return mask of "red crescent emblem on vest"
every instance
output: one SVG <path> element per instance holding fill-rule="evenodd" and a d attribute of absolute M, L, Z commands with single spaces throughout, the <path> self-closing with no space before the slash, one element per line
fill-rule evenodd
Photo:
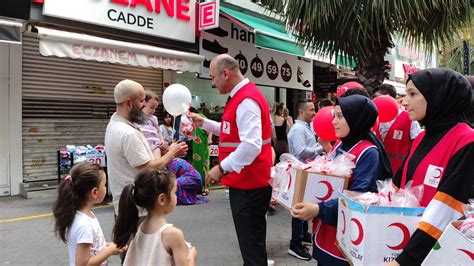
<path fill-rule="evenodd" d="M 433 170 L 433 177 L 436 178 L 440 178 L 442 174 L 442 171 L 438 168 L 437 168 Z"/>
<path fill-rule="evenodd" d="M 345 214 L 343 210 L 341 210 L 342 215 L 343 219 L 343 223 L 342 234 L 345 234 L 346 228 L 346 219 Z"/>
<path fill-rule="evenodd" d="M 358 236 L 355 240 L 351 240 L 352 244 L 354 245 L 358 245 L 362 242 L 364 234 L 363 228 L 361 223 L 358 219 L 354 218 L 351 218 L 351 221 L 355 223 L 358 228 Z"/>
<path fill-rule="evenodd" d="M 464 249 L 457 249 L 460 251 L 468 255 L 471 259 L 472 260 L 474 261 L 474 253 Z"/>
<path fill-rule="evenodd" d="M 323 181 L 319 181 L 318 184 L 320 183 L 325 185 L 327 188 L 327 192 L 325 196 L 321 197 L 315 196 L 316 199 L 323 201 L 330 199 L 333 193 L 333 189 L 332 184 L 325 180 L 321 180 Z"/>
<path fill-rule="evenodd" d="M 388 227 L 397 227 L 402 231 L 403 237 L 401 242 L 397 245 L 392 246 L 388 245 L 385 245 L 389 248 L 393 250 L 400 250 L 404 248 L 408 243 L 410 238 L 410 233 L 408 228 L 404 224 L 400 223 L 393 223 L 387 226 Z"/>

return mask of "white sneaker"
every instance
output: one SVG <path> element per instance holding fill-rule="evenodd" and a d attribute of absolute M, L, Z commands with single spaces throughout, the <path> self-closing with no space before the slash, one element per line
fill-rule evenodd
<path fill-rule="evenodd" d="M 275 265 L 275 261 L 273 260 L 267 260 L 267 262 L 268 266 L 272 266 Z"/>

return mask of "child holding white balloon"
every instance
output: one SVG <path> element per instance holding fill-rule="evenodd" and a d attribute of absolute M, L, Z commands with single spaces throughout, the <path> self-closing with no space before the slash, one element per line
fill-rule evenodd
<path fill-rule="evenodd" d="M 167 150 L 168 146 L 168 143 L 166 143 L 160 129 L 157 118 L 154 114 L 158 105 L 158 96 L 154 92 L 147 90 L 145 93 L 145 98 L 146 104 L 143 109 L 143 113 L 147 116 L 147 120 L 142 122 L 144 124 L 137 124 L 147 140 L 155 158 L 159 158 L 161 155 L 161 150 Z"/>

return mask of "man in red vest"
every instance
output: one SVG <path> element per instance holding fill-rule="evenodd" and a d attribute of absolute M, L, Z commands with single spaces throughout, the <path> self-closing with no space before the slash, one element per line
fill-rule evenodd
<path fill-rule="evenodd" d="M 219 165 L 213 167 L 209 172 L 206 178 L 208 181 L 219 182 L 229 187 L 230 206 L 242 256 L 245 265 L 267 265 L 266 240 L 266 219 L 265 215 L 271 198 L 272 189 L 269 185 L 270 171 L 272 164 L 271 138 L 272 134 L 270 115 L 268 104 L 264 96 L 255 85 L 242 75 L 237 61 L 229 55 L 223 54 L 214 58 L 211 62 L 209 71 L 213 87 L 217 87 L 220 94 L 230 94 L 220 123 L 202 117 L 193 113 L 189 115 L 194 121 L 196 125 L 207 131 L 220 136 L 219 149 Z"/>
<path fill-rule="evenodd" d="M 390 159 L 393 175 L 397 172 L 410 149 L 412 142 L 418 135 L 421 131 L 420 124 L 416 121 L 411 121 L 409 118 L 408 112 L 400 109 L 397 116 L 391 121 L 384 123 L 380 123 L 379 128 L 376 132 L 377 137 L 382 141 Z M 395 99 L 397 98 L 396 89 L 391 84 L 384 84 L 374 89 L 374 97 L 385 95 L 389 95 Z"/>

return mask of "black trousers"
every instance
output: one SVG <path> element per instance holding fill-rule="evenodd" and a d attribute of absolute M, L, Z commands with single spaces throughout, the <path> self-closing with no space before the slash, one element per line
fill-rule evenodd
<path fill-rule="evenodd" d="M 292 218 L 292 237 L 290 241 L 290 248 L 291 248 L 295 246 L 302 245 L 306 232 L 308 232 L 308 222 L 296 218 Z"/>
<path fill-rule="evenodd" d="M 233 188 L 229 188 L 230 204 L 234 223 L 243 260 L 245 266 L 267 266 L 266 237 L 266 213 L 271 198 L 272 188 L 268 185 L 267 187 L 250 190 L 242 190 Z"/>

